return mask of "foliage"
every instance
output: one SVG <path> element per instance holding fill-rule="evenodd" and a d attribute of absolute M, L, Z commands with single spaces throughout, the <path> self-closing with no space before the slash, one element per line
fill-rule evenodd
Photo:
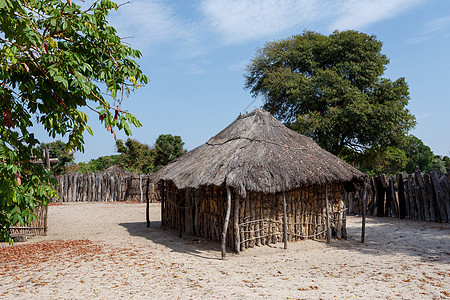
<path fill-rule="evenodd" d="M 183 148 L 184 144 L 180 136 L 176 136 L 161 134 L 157 139 L 153 148 L 152 148 L 133 139 L 128 139 L 125 143 L 121 140 L 116 141 L 117 152 L 121 153 L 120 155 L 104 156 L 91 160 L 87 163 L 80 162 L 69 169 L 71 171 L 83 173 L 90 172 L 100 172 L 105 170 L 111 166 L 116 164 L 127 170 L 132 172 L 148 174 L 160 169 L 174 159 L 187 152 Z"/>
<path fill-rule="evenodd" d="M 366 173 L 370 176 L 378 175 L 383 173 L 392 175 L 405 170 L 408 160 L 404 151 L 395 147 L 387 147 L 383 149 L 377 148 L 372 148 L 367 150 L 363 153 L 360 153 L 347 148 L 341 154 L 339 157 L 347 161 L 351 161 L 355 167 L 356 167 L 361 171 Z"/>
<path fill-rule="evenodd" d="M 246 87 L 254 97 L 264 96 L 264 108 L 293 129 L 314 139 L 325 149 L 337 155 L 344 155 L 349 150 L 361 153 L 370 149 L 383 149 L 401 144 L 406 134 L 415 124 L 415 119 L 406 108 L 409 100 L 409 90 L 404 78 L 400 78 L 394 81 L 381 77 L 389 61 L 381 52 L 382 43 L 373 36 L 354 31 L 335 31 L 329 37 L 313 32 L 308 31 L 284 40 L 267 43 L 251 61 L 246 70 Z"/>
<path fill-rule="evenodd" d="M 430 167 L 430 170 L 434 170 L 435 171 L 439 174 L 443 174 L 447 173 L 447 169 L 449 169 L 450 167 L 450 158 L 446 156 L 435 155 L 432 160 Z"/>
<path fill-rule="evenodd" d="M 418 166 L 421 171 L 428 172 L 431 168 L 434 155 L 429 147 L 424 145 L 422 141 L 413 135 L 408 135 L 405 138 L 403 143 L 398 147 L 372 148 L 362 153 L 360 153 L 347 149 L 340 156 L 345 160 L 353 162 L 356 167 L 370 175 L 389 174 L 393 175 L 398 172 L 406 172 L 410 174 L 415 172 L 416 166 Z"/>
<path fill-rule="evenodd" d="M 92 159 L 87 163 L 81 162 L 72 166 L 69 170 L 71 172 L 85 173 L 90 172 L 95 173 L 104 171 L 111 166 L 117 164 L 120 159 L 120 155 L 112 155 L 108 156 L 103 156 L 99 157 L 96 159 Z"/>
<path fill-rule="evenodd" d="M 421 171 L 426 172 L 430 169 L 434 157 L 433 153 L 429 147 L 423 144 L 421 140 L 413 135 L 409 135 L 401 147 L 408 159 L 408 162 L 404 170 L 408 173 L 413 173 L 417 165 Z"/>
<path fill-rule="evenodd" d="M 157 139 L 154 147 L 155 157 L 154 161 L 155 169 L 158 170 L 170 163 L 170 162 L 186 153 L 186 150 L 183 148 L 184 144 L 180 136 L 174 136 L 170 134 L 161 134 Z"/>
<path fill-rule="evenodd" d="M 83 134 L 86 130 L 92 134 L 92 130 L 87 124 L 87 115 L 79 109 L 88 107 L 98 112 L 100 120 L 105 123 L 105 128 L 113 134 L 116 128 L 130 134 L 130 123 L 140 127 L 140 122 L 132 115 L 121 110 L 120 106 L 123 96 L 149 80 L 133 59 L 141 57 L 141 53 L 123 44 L 113 27 L 109 26 L 106 17 L 111 9 L 118 9 L 117 4 L 107 0 L 96 1 L 85 11 L 71 1 L 49 0 L 31 1 L 1 0 L 0 5 L 0 105 L 2 113 L 0 123 L 0 185 L 0 235 L 11 242 L 7 231 L 10 226 L 18 222 L 22 224 L 32 218 L 32 210 L 36 204 L 47 205 L 49 197 L 54 195 L 48 172 L 40 166 L 31 163 L 32 158 L 38 155 L 36 148 L 39 142 L 30 131 L 34 120 L 42 125 L 51 137 L 68 135 L 67 150 L 83 150 Z M 108 95 L 115 102 L 114 107 L 104 98 Z"/>
<path fill-rule="evenodd" d="M 154 164 L 153 166 L 154 157 L 152 149 L 147 145 L 141 143 L 136 140 L 131 139 L 127 139 L 124 145 L 123 140 L 117 140 L 116 143 L 117 151 L 122 154 L 118 160 L 118 164 L 125 169 L 132 172 L 151 174 L 154 170 Z"/>
<path fill-rule="evenodd" d="M 67 150 L 66 144 L 60 140 L 49 143 L 42 143 L 38 148 L 41 154 L 41 159 L 45 148 L 49 148 L 49 158 L 58 158 L 58 162 L 52 165 L 51 166 L 51 171 L 53 175 L 60 175 L 66 173 L 67 167 L 71 166 L 74 162 L 73 152 Z"/>

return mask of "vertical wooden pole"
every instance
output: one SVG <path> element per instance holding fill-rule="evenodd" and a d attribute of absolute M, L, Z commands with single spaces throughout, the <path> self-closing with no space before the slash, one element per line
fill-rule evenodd
<path fill-rule="evenodd" d="M 287 229 L 287 211 L 286 196 L 286 192 L 283 192 L 283 224 L 284 242 L 284 249 L 287 249 L 287 236 L 288 238 Z"/>
<path fill-rule="evenodd" d="M 182 238 L 183 228 L 183 219 L 184 211 L 182 210 L 185 205 L 184 206 L 183 199 L 184 195 L 180 195 L 180 190 L 177 190 L 177 196 L 176 194 L 177 200 L 177 206 L 179 222 L 179 238 Z"/>
<path fill-rule="evenodd" d="M 340 239 L 342 238 L 343 226 L 344 212 L 343 214 L 344 206 L 342 199 L 339 199 L 339 208 L 337 233 L 337 238 Z"/>
<path fill-rule="evenodd" d="M 399 210 L 397 198 L 396 196 L 394 182 L 395 184 L 395 179 L 392 175 L 389 179 L 389 185 L 390 193 L 392 201 L 393 206 L 392 209 L 392 217 L 398 217 L 399 213 Z"/>
<path fill-rule="evenodd" d="M 231 205 L 231 192 L 229 186 L 226 186 L 227 196 L 227 201 L 226 214 L 222 232 L 222 238 L 221 245 L 222 255 L 222 259 L 223 261 L 226 257 L 226 238 L 228 225 L 230 217 Z"/>
<path fill-rule="evenodd" d="M 234 210 L 234 228 L 235 248 L 235 252 L 238 253 L 240 252 L 240 236 L 239 219 L 240 205 L 239 201 L 239 197 L 237 194 L 234 203 L 235 203 Z"/>
<path fill-rule="evenodd" d="M 368 202 L 369 195 L 368 192 L 368 185 L 367 180 L 365 180 L 364 185 L 364 190 L 362 200 L 362 220 L 361 239 L 361 243 L 364 243 L 365 241 L 365 233 L 366 215 L 366 208 L 367 204 L 366 203 L 366 198 Z"/>
<path fill-rule="evenodd" d="M 48 226 L 47 219 L 48 221 L 48 206 L 47 204 L 44 208 L 45 211 L 43 215 L 44 219 L 43 222 L 44 220 L 44 236 L 48 235 L 47 234 Z"/>
<path fill-rule="evenodd" d="M 44 161 L 45 159 L 44 163 L 45 165 L 44 164 L 45 169 L 50 170 L 50 165 L 49 150 L 48 148 L 44 148 Z"/>
<path fill-rule="evenodd" d="M 402 173 L 397 173 L 397 180 L 398 192 L 399 212 L 399 218 L 401 219 L 405 219 L 406 213 L 406 206 L 405 193 L 403 177 Z"/>
<path fill-rule="evenodd" d="M 447 216 L 445 200 L 443 192 L 438 175 L 437 175 L 436 171 L 430 171 L 431 182 L 434 190 L 435 192 L 438 211 L 439 213 L 438 220 L 443 223 L 448 223 Z"/>
<path fill-rule="evenodd" d="M 450 221 L 450 198 L 449 185 L 448 183 L 449 179 L 448 177 L 450 174 L 447 174 L 443 176 L 440 181 L 444 196 L 445 196 L 445 203 L 447 214 L 447 219 L 449 223 Z"/>
<path fill-rule="evenodd" d="M 164 226 L 165 224 L 165 218 L 166 202 L 165 204 L 166 198 L 166 184 L 164 180 L 161 183 L 161 220 L 161 225 Z"/>
<path fill-rule="evenodd" d="M 150 178 L 151 177 L 147 176 L 146 193 L 146 216 L 147 228 L 150 227 L 150 217 L 149 194 L 149 188 Z"/>
<path fill-rule="evenodd" d="M 140 195 L 140 203 L 143 203 L 143 195 L 142 180 L 142 174 L 139 175 L 139 179 Z"/>
<path fill-rule="evenodd" d="M 328 184 L 326 184 L 326 198 L 325 196 L 326 204 L 326 211 L 327 229 L 327 243 L 330 243 L 331 241 L 331 235 L 330 218 L 329 206 L 328 191 Z"/>
<path fill-rule="evenodd" d="M 50 149 L 46 148 L 44 150 L 45 165 L 45 169 L 50 170 L 50 163 L 49 154 L 49 150 Z M 46 205 L 45 208 L 43 208 L 45 211 L 43 215 L 44 219 L 44 234 L 46 237 L 47 233 L 47 228 L 48 210 L 48 205 Z"/>

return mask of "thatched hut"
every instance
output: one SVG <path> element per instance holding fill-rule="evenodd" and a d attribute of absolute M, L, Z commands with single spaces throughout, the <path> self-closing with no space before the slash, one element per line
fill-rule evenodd
<path fill-rule="evenodd" d="M 287 128 L 265 111 L 257 109 L 252 112 L 238 117 L 234 122 L 204 144 L 187 153 L 156 173 L 154 180 L 161 186 L 162 209 L 162 225 L 194 235 L 213 241 L 222 241 L 222 248 L 226 245 L 237 252 L 252 246 L 273 243 L 302 240 L 307 239 L 321 239 L 327 237 L 327 228 L 332 228 L 328 231 L 336 238 L 346 237 L 345 209 L 345 193 L 363 180 L 366 175 L 332 154 L 320 148 L 314 141 Z M 327 227 L 327 211 L 329 212 L 329 227 Z"/>
<path fill-rule="evenodd" d="M 117 165 L 112 165 L 103 172 L 120 177 L 125 177 L 133 175 L 133 173 L 129 171 L 128 171 L 121 167 Z"/>

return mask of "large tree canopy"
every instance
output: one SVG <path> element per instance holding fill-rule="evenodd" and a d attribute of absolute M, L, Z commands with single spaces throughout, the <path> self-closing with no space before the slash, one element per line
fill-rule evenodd
<path fill-rule="evenodd" d="M 322 147 L 337 155 L 349 149 L 361 153 L 370 148 L 382 148 L 399 144 L 408 131 L 415 125 L 415 119 L 406 108 L 409 100 L 408 86 L 403 77 L 393 81 L 382 77 L 389 60 L 381 52 L 382 43 L 373 36 L 354 31 L 336 31 L 328 36 L 313 32 L 307 31 L 302 34 L 284 40 L 267 43 L 250 62 L 245 73 L 246 87 L 254 97 L 261 95 L 264 99 L 264 107 L 280 120 L 296 130 L 313 138 Z"/>
<path fill-rule="evenodd" d="M 127 135 L 131 133 L 129 124 L 140 126 L 139 121 L 132 115 L 121 110 L 121 99 L 128 93 L 140 85 L 149 82 L 134 59 L 140 57 L 140 52 L 124 45 L 113 27 L 109 26 L 106 18 L 110 10 L 119 8 L 114 2 L 106 0 L 96 1 L 89 7 L 83 10 L 71 0 L 64 1 L 58 0 L 1 0 L 0 5 L 0 105 L 1 109 L 0 130 L 0 238 L 11 240 L 7 232 L 11 224 L 22 223 L 33 218 L 32 212 L 36 203 L 45 205 L 53 192 L 49 175 L 41 166 L 31 163 L 36 154 L 36 146 L 39 142 L 30 131 L 34 123 L 40 123 L 53 139 L 57 135 L 68 136 L 67 150 L 83 150 L 83 134 L 85 130 L 93 132 L 87 124 L 87 115 L 79 109 L 87 106 L 97 112 L 108 131 L 115 135 L 114 129 L 124 130 Z"/>

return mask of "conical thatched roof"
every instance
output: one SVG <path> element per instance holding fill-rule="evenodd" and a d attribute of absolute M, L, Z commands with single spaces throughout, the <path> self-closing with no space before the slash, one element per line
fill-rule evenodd
<path fill-rule="evenodd" d="M 225 184 L 238 190 L 241 195 L 245 195 L 246 191 L 265 192 L 274 193 L 297 188 L 306 185 L 340 182 L 359 181 L 366 175 L 332 154 L 322 149 L 312 140 L 289 129 L 283 125 L 267 112 L 261 109 L 257 109 L 252 112 L 238 117 L 234 122 L 204 144 L 187 153 L 159 171 L 155 175 L 155 181 L 166 180 L 172 181 L 179 189 L 188 188 L 197 188 L 210 185 L 222 186 Z"/>

